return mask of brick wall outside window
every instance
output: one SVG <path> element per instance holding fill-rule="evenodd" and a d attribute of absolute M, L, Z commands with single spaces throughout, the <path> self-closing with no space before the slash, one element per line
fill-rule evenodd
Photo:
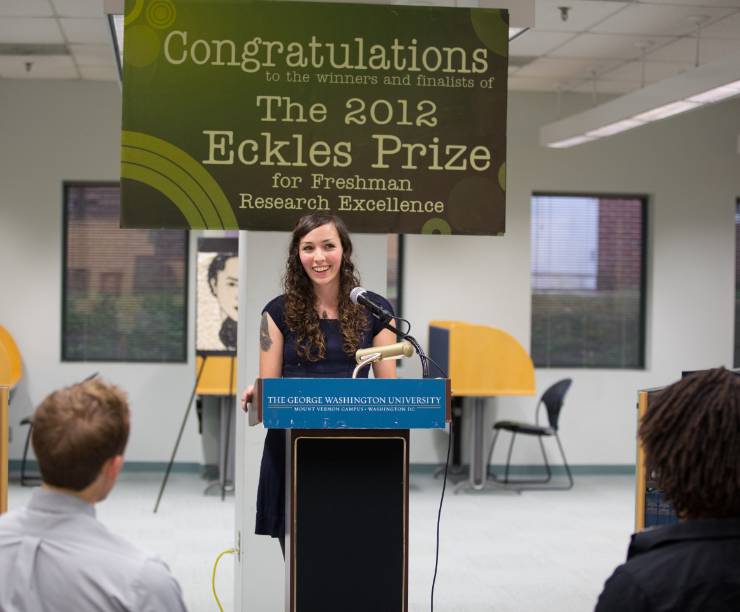
<path fill-rule="evenodd" d="M 646 203 L 643 197 L 611 197 L 588 195 L 536 194 L 532 199 L 532 357 L 537 367 L 644 368 L 644 318 L 645 284 L 644 276 Z"/>

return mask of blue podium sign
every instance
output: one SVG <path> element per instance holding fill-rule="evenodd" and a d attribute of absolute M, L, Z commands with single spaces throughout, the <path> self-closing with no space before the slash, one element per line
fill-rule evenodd
<path fill-rule="evenodd" d="M 261 380 L 262 422 L 266 428 L 293 429 L 393 429 L 445 428 L 448 397 L 448 381 L 444 379 L 368 379 L 274 378 Z"/>

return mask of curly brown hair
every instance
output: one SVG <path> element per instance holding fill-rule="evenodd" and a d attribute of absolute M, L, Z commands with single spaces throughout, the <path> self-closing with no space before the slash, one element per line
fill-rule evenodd
<path fill-rule="evenodd" d="M 658 484 L 672 504 L 679 516 L 693 519 L 735 517 L 740 516 L 740 376 L 723 368 L 718 368 L 692 374 L 660 391 L 642 419 L 639 432 L 651 468 L 656 470 Z"/>
<path fill-rule="evenodd" d="M 315 306 L 316 298 L 312 284 L 300 261 L 299 249 L 300 241 L 306 234 L 323 225 L 330 223 L 334 225 L 338 233 L 343 251 L 339 280 L 338 313 L 339 326 L 343 341 L 343 351 L 351 357 L 359 347 L 367 327 L 368 319 L 364 308 L 351 302 L 350 291 L 361 283 L 351 258 L 353 249 L 351 239 L 346 226 L 340 218 L 328 213 L 313 213 L 300 218 L 293 231 L 283 282 L 285 298 L 285 321 L 289 329 L 296 334 L 296 343 L 298 355 L 310 361 L 318 361 L 326 357 L 326 345 L 324 336 L 320 329 L 318 313 Z"/>

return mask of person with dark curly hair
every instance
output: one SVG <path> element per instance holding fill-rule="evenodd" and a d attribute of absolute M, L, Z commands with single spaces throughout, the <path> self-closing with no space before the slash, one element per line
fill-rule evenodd
<path fill-rule="evenodd" d="M 259 377 L 264 378 L 285 377 L 308 378 L 351 378 L 355 363 L 354 353 L 361 348 L 391 344 L 396 341 L 395 335 L 367 313 L 365 307 L 354 304 L 350 299 L 350 291 L 360 284 L 352 259 L 352 243 L 347 228 L 340 218 L 327 213 L 315 213 L 300 218 L 293 231 L 283 281 L 284 293 L 270 301 L 263 310 L 260 327 L 260 356 Z M 256 533 L 278 538 L 284 553 L 285 518 L 284 499 L 285 477 L 285 432 L 271 428 L 267 433 L 261 464 L 257 498 Z M 379 378 L 393 378 L 396 374 L 395 361 L 385 361 L 373 364 L 374 377 Z M 378 294 L 370 294 L 391 313 L 392 306 Z M 251 386 L 242 396 L 242 404 L 245 409 L 252 392 Z M 361 375 L 367 376 L 367 368 Z"/>
<path fill-rule="evenodd" d="M 596 612 L 661 612 L 727 612 L 740 609 L 740 376 L 723 368 L 718 368 L 692 374 L 660 391 L 640 423 L 639 434 L 649 463 L 656 472 L 658 483 L 664 494 L 672 503 L 680 520 L 677 524 L 662 526 L 634 534 L 629 549 L 627 562 L 617 568 L 607 581 L 596 606 Z"/>

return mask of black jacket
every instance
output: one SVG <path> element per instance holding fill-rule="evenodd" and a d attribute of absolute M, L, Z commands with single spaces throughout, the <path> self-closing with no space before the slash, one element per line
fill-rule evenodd
<path fill-rule="evenodd" d="M 657 528 L 632 535 L 627 562 L 618 567 L 606 583 L 596 607 L 596 612 L 723 612 L 740 611 L 740 518 L 691 520 Z"/>

